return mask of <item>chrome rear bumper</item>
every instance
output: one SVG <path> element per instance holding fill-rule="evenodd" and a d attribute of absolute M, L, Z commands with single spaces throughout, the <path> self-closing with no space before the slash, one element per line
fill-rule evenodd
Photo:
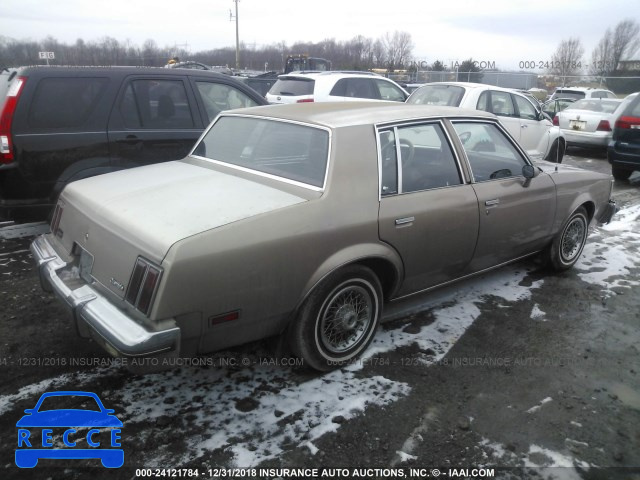
<path fill-rule="evenodd" d="M 70 266 L 55 251 L 45 234 L 38 237 L 31 243 L 30 250 L 37 264 L 41 285 L 45 291 L 52 291 L 70 308 L 79 333 L 86 332 L 110 354 L 116 357 L 126 357 L 177 356 L 180 348 L 180 328 L 175 325 L 167 329 L 152 331 L 144 327 L 88 284 L 84 283 L 75 289 L 58 274 Z"/>

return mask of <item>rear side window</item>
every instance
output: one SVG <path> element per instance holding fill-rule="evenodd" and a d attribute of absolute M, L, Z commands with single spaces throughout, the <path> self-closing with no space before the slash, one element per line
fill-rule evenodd
<path fill-rule="evenodd" d="M 331 91 L 329 95 L 356 98 L 380 99 L 380 94 L 376 86 L 371 79 L 365 78 L 345 78 L 339 80 Z"/>
<path fill-rule="evenodd" d="M 38 85 L 29 110 L 28 119 L 29 126 L 35 128 L 49 128 L 53 129 L 78 127 L 83 125 L 94 111 L 106 89 L 109 81 L 107 78 L 43 78 Z"/>
<path fill-rule="evenodd" d="M 131 81 L 127 86 L 119 107 L 126 128 L 160 129 L 193 128 L 194 124 L 184 84 L 181 80 L 161 80 L 142 79 Z"/>
<path fill-rule="evenodd" d="M 397 193 L 408 193 L 438 188 L 461 185 L 461 179 L 454 156 L 440 124 L 436 123 L 398 127 L 380 132 L 379 137 L 381 153 L 381 196 L 386 196 Z M 397 154 L 401 155 L 398 163 Z"/>
<path fill-rule="evenodd" d="M 284 79 L 278 79 L 268 92 L 271 94 L 285 96 L 289 96 L 312 95 L 314 90 L 315 81 L 313 79 L 299 78 L 286 78 Z"/>

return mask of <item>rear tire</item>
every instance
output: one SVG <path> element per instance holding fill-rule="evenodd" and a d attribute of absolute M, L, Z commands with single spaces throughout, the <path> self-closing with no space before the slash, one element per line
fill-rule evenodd
<path fill-rule="evenodd" d="M 304 302 L 296 319 L 289 328 L 289 339 L 293 352 L 312 368 L 321 371 L 329 371 L 346 364 L 364 352 L 372 340 L 380 320 L 382 308 L 382 290 L 379 280 L 369 268 L 358 265 L 352 265 L 341 269 L 331 274 L 316 287 Z"/>
<path fill-rule="evenodd" d="M 563 271 L 569 269 L 576 263 L 580 256 L 586 243 L 588 233 L 589 219 L 586 211 L 584 207 L 580 207 L 573 212 L 553 241 L 548 251 L 548 258 L 550 267 L 556 271 Z"/>
<path fill-rule="evenodd" d="M 612 165 L 612 174 L 615 180 L 623 181 L 628 180 L 632 173 L 632 170 L 629 170 L 618 167 Z"/>
<path fill-rule="evenodd" d="M 565 142 L 560 139 L 556 139 L 553 143 L 545 160 L 555 163 L 562 163 L 563 158 L 565 151 Z"/>

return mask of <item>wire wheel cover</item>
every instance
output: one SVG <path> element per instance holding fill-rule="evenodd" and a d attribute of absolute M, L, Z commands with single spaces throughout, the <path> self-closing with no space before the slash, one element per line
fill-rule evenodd
<path fill-rule="evenodd" d="M 349 285 L 337 291 L 329 300 L 320 315 L 319 330 L 322 346 L 332 353 L 343 353 L 359 343 L 367 334 L 371 326 L 375 312 L 371 292 L 367 289 L 359 285 Z"/>

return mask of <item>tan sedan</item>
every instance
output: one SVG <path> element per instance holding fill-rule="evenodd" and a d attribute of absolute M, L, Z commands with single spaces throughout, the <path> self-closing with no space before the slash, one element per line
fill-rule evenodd
<path fill-rule="evenodd" d="M 533 163 L 492 114 L 446 107 L 364 102 L 267 106 L 224 113 L 211 124 L 190 155 L 182 160 L 113 173 L 71 183 L 63 192 L 51 223 L 52 233 L 36 238 L 31 248 L 46 289 L 53 289 L 70 308 L 81 335 L 93 338 L 114 356 L 159 359 L 197 355 L 277 334 L 286 335 L 294 352 L 314 369 L 329 370 L 362 354 L 375 334 L 384 304 L 541 252 L 555 270 L 570 268 L 580 256 L 592 221 L 608 222 L 616 209 L 610 198 L 612 184 L 609 176 L 545 162 Z"/>

